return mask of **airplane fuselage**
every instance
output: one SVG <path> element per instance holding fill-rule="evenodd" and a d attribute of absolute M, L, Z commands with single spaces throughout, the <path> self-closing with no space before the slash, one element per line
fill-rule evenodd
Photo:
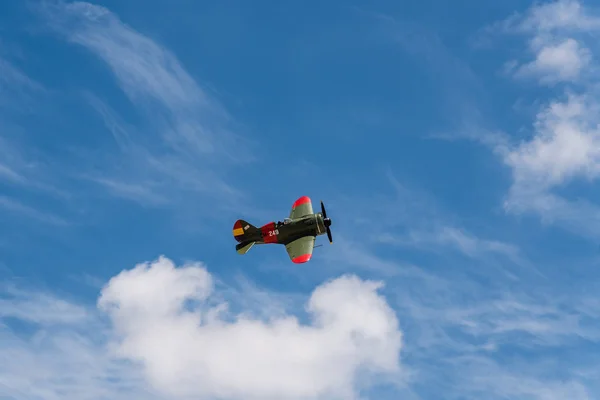
<path fill-rule="evenodd" d="M 259 228 L 255 234 L 244 237 L 244 241 L 253 241 L 259 244 L 287 244 L 302 237 L 309 236 L 317 236 L 326 234 L 326 228 L 324 223 L 324 219 L 321 213 L 315 213 L 281 223 L 270 222 Z"/>
<path fill-rule="evenodd" d="M 235 220 L 232 232 L 234 239 L 238 242 L 235 247 L 238 254 L 245 254 L 256 244 L 283 244 L 290 259 L 295 263 L 305 263 L 311 259 L 316 237 L 322 235 L 327 235 L 330 243 L 332 243 L 330 227 L 332 223 L 331 219 L 327 216 L 323 202 L 321 200 L 321 212 L 314 213 L 309 196 L 302 196 L 294 202 L 288 218 L 281 222 L 270 222 L 260 227 L 260 228 L 242 219 Z"/>

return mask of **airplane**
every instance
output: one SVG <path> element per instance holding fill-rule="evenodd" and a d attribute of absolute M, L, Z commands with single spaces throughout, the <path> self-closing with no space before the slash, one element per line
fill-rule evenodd
<path fill-rule="evenodd" d="M 311 259 L 314 247 L 316 236 L 327 234 L 330 244 L 333 244 L 330 228 L 332 221 L 327 216 L 323 202 L 321 200 L 321 213 L 314 213 L 311 200 L 308 196 L 302 196 L 293 203 L 289 217 L 282 222 L 270 222 L 258 228 L 241 219 L 235 222 L 233 228 L 233 236 L 237 242 L 236 249 L 237 254 L 245 254 L 256 244 L 283 244 L 292 262 L 297 264 L 307 262 Z"/>

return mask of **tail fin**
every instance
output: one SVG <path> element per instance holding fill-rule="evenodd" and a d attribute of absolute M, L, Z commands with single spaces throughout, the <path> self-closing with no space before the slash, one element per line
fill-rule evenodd
<path fill-rule="evenodd" d="M 243 220 L 237 220 L 233 227 L 233 235 L 236 240 L 240 243 L 250 241 L 255 241 L 260 239 L 260 230 L 251 224 Z"/>
<path fill-rule="evenodd" d="M 256 242 L 252 241 L 250 242 L 246 242 L 237 244 L 236 247 L 236 252 L 239 254 L 245 254 L 252 248 L 255 243 Z"/>

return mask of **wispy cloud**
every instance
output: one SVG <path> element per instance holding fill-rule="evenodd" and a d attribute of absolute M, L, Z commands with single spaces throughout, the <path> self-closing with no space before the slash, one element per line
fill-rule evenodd
<path fill-rule="evenodd" d="M 86 323 L 91 318 L 86 307 L 77 305 L 48 293 L 40 292 L 33 290 L 26 290 L 4 282 L 0 287 L 0 319 L 13 318 L 42 326 L 61 325 L 67 325 L 77 323 Z"/>
<path fill-rule="evenodd" d="M 34 115 L 34 110 L 40 103 L 39 99 L 44 97 L 47 92 L 43 85 L 32 79 L 14 65 L 4 59 L 0 58 L 0 182 L 12 185 L 18 188 L 64 199 L 69 197 L 68 191 L 57 185 L 52 175 L 53 166 L 47 155 L 43 155 L 32 146 L 24 144 L 30 139 L 28 134 L 21 124 L 20 117 Z"/>
<path fill-rule="evenodd" d="M 21 188 L 39 191 L 56 196 L 64 197 L 68 195 L 50 183 L 46 163 L 38 157 L 37 158 L 27 149 L 16 140 L 9 136 L 7 132 L 21 132 L 14 124 L 0 120 L 0 124 L 5 130 L 0 135 L 0 181 L 9 184 L 15 185 Z"/>
<path fill-rule="evenodd" d="M 425 335 L 421 338 L 414 337 L 416 346 L 426 353 L 439 351 L 469 354 L 474 351 L 489 355 L 504 346 L 514 346 L 528 348 L 562 346 L 568 343 L 575 344 L 577 340 L 600 341 L 600 315 L 596 312 L 590 314 L 586 304 L 591 298 L 586 296 L 560 297 L 557 289 L 531 290 L 530 283 L 518 285 L 512 293 L 506 293 L 501 286 L 482 285 L 475 280 L 456 277 L 435 279 L 416 279 L 407 284 L 405 290 L 397 293 L 398 305 L 402 316 L 410 316 L 411 320 L 430 330 L 429 335 Z M 447 333 L 434 341 L 427 337 L 440 329 Z"/>
<path fill-rule="evenodd" d="M 57 186 L 51 178 L 46 158 L 35 154 L 35 150 L 24 145 L 26 133 L 17 121 L 25 114 L 29 115 L 37 102 L 36 98 L 46 91 L 42 85 L 33 80 L 18 68 L 4 59 L 0 57 L 0 184 L 11 189 L 16 193 L 0 195 L 0 210 L 3 214 L 14 215 L 16 221 L 24 217 L 32 220 L 37 223 L 49 224 L 55 226 L 65 226 L 69 225 L 68 221 L 47 210 L 46 204 L 38 202 L 29 202 L 37 196 L 66 199 L 69 197 L 68 193 Z M 28 201 L 23 200 L 17 194 L 28 193 Z"/>
<path fill-rule="evenodd" d="M 486 238 L 472 232 L 461 224 L 460 218 L 442 207 L 429 195 L 398 181 L 392 172 L 388 170 L 387 177 L 393 193 L 386 196 L 382 194 L 367 198 L 363 198 L 358 202 L 356 197 L 347 203 L 347 209 L 342 211 L 349 215 L 362 216 L 352 222 L 360 233 L 358 240 L 366 240 L 372 244 L 383 244 L 418 249 L 429 252 L 447 255 L 450 249 L 469 258 L 489 261 L 491 257 L 500 256 L 519 266 L 533 267 L 516 244 Z M 344 207 L 346 202 L 340 201 Z M 373 221 L 378 221 L 374 226 Z"/>
<path fill-rule="evenodd" d="M 26 181 L 24 177 L 18 173 L 13 169 L 5 165 L 0 165 L 0 177 L 4 180 L 6 180 L 18 183 L 23 183 Z"/>
<path fill-rule="evenodd" d="M 473 131 L 480 131 L 487 113 L 488 96 L 486 92 L 484 83 L 471 66 L 451 51 L 440 35 L 429 27 L 398 17 L 380 13 L 370 12 L 358 9 L 359 12 L 377 20 L 380 28 L 384 29 L 387 40 L 391 39 L 403 50 L 420 61 L 430 74 L 430 78 L 438 91 L 437 96 L 441 98 L 443 107 L 436 110 L 438 116 L 445 119 L 449 127 L 443 132 L 427 132 L 428 137 L 446 136 L 448 131 L 461 131 L 461 135 L 469 135 Z"/>
<path fill-rule="evenodd" d="M 39 222 L 60 226 L 65 226 L 70 225 L 68 221 L 47 211 L 42 211 L 30 206 L 24 204 L 20 201 L 9 197 L 0 195 L 0 207 L 12 213 L 16 213 L 27 217 Z"/>
<path fill-rule="evenodd" d="M 600 344 L 600 314 L 589 302 L 594 300 L 593 295 L 587 295 L 581 291 L 565 293 L 563 287 L 539 286 L 532 281 L 511 284 L 511 290 L 507 292 L 505 284 L 491 285 L 474 279 L 450 275 L 446 278 L 428 279 L 424 277 L 409 280 L 401 279 L 388 282 L 405 334 L 405 362 L 416 374 L 415 386 L 443 388 L 446 398 L 467 398 L 484 396 L 491 399 L 525 396 L 534 399 L 588 398 L 583 395 L 594 391 L 593 380 L 582 376 L 578 371 L 599 368 L 598 362 L 587 356 L 590 347 Z M 551 355 L 559 349 L 564 352 L 560 360 Z M 555 397 L 551 397 L 547 387 L 552 387 Z"/>
<path fill-rule="evenodd" d="M 31 109 L 31 99 L 33 95 L 44 91 L 43 86 L 32 79 L 15 66 L 0 55 L 0 110 L 9 110 L 13 112 L 21 113 Z"/>
<path fill-rule="evenodd" d="M 224 203 L 235 201 L 239 192 L 222 178 L 230 166 L 252 160 L 246 140 L 231 131 L 233 121 L 221 104 L 197 83 L 169 50 L 124 23 L 106 8 L 83 2 L 72 3 L 44 4 L 37 9 L 52 28 L 71 43 L 85 47 L 109 67 L 123 92 L 142 116 L 142 120 L 134 124 L 118 113 L 104 100 L 89 92 L 84 96 L 101 117 L 119 146 L 120 156 L 110 158 L 104 165 L 103 170 L 84 174 L 88 178 L 102 185 L 114 195 L 150 205 L 176 204 L 183 198 L 174 193 L 194 193 L 221 199 Z M 241 151 L 245 157 L 238 157 Z"/>
<path fill-rule="evenodd" d="M 40 398 L 55 400 L 68 398 L 95 399 L 108 397 L 119 399 L 156 399 L 144 387 L 142 377 L 130 364 L 111 358 L 106 351 L 106 326 L 96 311 L 84 304 L 77 304 L 71 299 L 66 299 L 38 288 L 17 286 L 5 281 L 0 287 L 0 394 L 9 399 L 35 399 Z M 15 321 L 19 323 L 20 328 L 12 328 Z"/>
<path fill-rule="evenodd" d="M 15 126 L 6 119 L 7 115 L 17 112 L 18 113 L 22 111 L 21 107 L 31 105 L 22 98 L 41 86 L 35 82 L 6 60 L 0 58 L 0 181 L 22 185 L 29 183 L 29 179 L 25 175 L 28 168 L 28 163 L 24 160 L 21 152 L 8 137 L 7 132 L 13 132 Z"/>
<path fill-rule="evenodd" d="M 591 382 L 582 381 L 579 377 L 571 376 L 565 378 L 555 379 L 549 376 L 559 373 L 560 369 L 552 360 L 538 363 L 532 363 L 524 360 L 511 363 L 504 366 L 488 358 L 473 356 L 466 357 L 456 357 L 452 362 L 459 372 L 468 378 L 463 380 L 459 388 L 452 388 L 449 394 L 449 398 L 458 399 L 467 397 L 476 398 L 484 397 L 490 399 L 525 398 L 539 400 L 561 400 L 565 399 L 582 400 L 590 400 L 595 398 L 591 389 Z"/>
<path fill-rule="evenodd" d="M 487 255 L 496 254 L 505 256 L 517 263 L 522 263 L 519 249 L 516 245 L 505 243 L 500 241 L 483 239 L 475 236 L 464 230 L 454 227 L 441 225 L 431 230 L 410 230 L 407 234 L 403 235 L 393 234 L 389 233 L 380 235 L 378 239 L 382 243 L 412 247 L 416 247 L 430 249 L 434 246 L 440 248 L 447 248 L 454 249 L 467 256 L 473 258 L 481 258 Z"/>

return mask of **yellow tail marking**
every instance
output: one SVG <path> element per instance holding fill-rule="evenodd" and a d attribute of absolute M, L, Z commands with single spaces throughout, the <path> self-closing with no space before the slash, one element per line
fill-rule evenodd
<path fill-rule="evenodd" d="M 243 228 L 238 228 L 233 230 L 233 236 L 240 236 L 244 234 L 244 232 Z"/>

